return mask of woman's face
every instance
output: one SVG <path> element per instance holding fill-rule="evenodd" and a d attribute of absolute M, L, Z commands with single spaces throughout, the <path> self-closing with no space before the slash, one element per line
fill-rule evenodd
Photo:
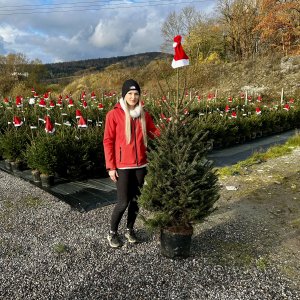
<path fill-rule="evenodd" d="M 139 102 L 139 98 L 140 96 L 138 91 L 137 90 L 133 90 L 128 92 L 127 93 L 125 96 L 125 101 L 126 101 L 129 108 L 130 109 L 134 109 L 138 102 Z"/>

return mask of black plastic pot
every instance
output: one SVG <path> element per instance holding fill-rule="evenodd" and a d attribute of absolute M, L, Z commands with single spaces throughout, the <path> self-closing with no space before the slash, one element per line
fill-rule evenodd
<path fill-rule="evenodd" d="M 22 162 L 20 162 L 14 161 L 16 162 L 11 162 L 11 167 L 12 171 L 17 173 L 18 172 L 22 171 L 23 170 L 23 166 Z"/>
<path fill-rule="evenodd" d="M 54 176 L 52 175 L 41 174 L 40 176 L 42 187 L 48 188 L 54 185 Z"/>
<path fill-rule="evenodd" d="M 41 181 L 40 172 L 37 170 L 33 170 L 31 171 L 33 182 L 36 183 L 41 183 Z"/>
<path fill-rule="evenodd" d="M 189 257 L 190 253 L 191 239 L 192 239 L 193 229 L 192 227 L 184 228 L 176 228 L 162 228 L 160 236 L 161 250 L 162 255 L 168 258 L 185 258 Z"/>
<path fill-rule="evenodd" d="M 7 159 L 5 161 L 5 169 L 9 171 L 12 171 L 12 168 L 11 161 Z"/>

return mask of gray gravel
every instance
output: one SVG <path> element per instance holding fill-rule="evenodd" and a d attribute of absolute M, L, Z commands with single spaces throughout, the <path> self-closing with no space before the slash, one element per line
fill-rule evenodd
<path fill-rule="evenodd" d="M 251 299 L 300 299 L 300 291 L 273 265 L 264 265 L 260 259 L 264 250 L 259 248 L 259 240 L 256 247 L 247 247 L 246 239 L 255 240 L 257 232 L 249 231 L 251 220 L 222 221 L 222 216 L 217 213 L 203 225 L 197 225 L 193 241 L 191 257 L 184 260 L 170 260 L 161 256 L 159 250 L 158 235 L 152 235 L 145 230 L 140 220 L 137 223 L 138 235 L 143 242 L 134 246 L 126 244 L 120 249 L 110 249 L 105 238 L 113 205 L 83 213 L 73 210 L 68 205 L 29 183 L 0 171 L 0 299 L 132 299 L 150 300 L 157 299 L 222 299 L 226 300 Z M 233 246 L 239 244 L 239 251 Z M 120 229 L 124 230 L 123 222 Z M 223 248 L 225 240 L 227 247 Z"/>

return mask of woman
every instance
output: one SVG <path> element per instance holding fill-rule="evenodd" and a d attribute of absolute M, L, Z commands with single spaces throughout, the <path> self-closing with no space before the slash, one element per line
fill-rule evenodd
<path fill-rule="evenodd" d="M 126 209 L 128 208 L 127 227 L 125 236 L 129 243 L 137 243 L 137 239 L 134 230 L 134 225 L 139 208 L 136 199 L 143 184 L 146 173 L 147 158 L 146 160 L 147 136 L 152 138 L 160 133 L 155 126 L 151 117 L 148 113 L 144 111 L 140 99 L 140 87 L 138 83 L 132 79 L 123 82 L 122 90 L 122 98 L 106 116 L 105 128 L 103 141 L 104 147 L 106 166 L 111 180 L 115 182 L 117 187 L 117 203 L 113 210 L 111 218 L 110 231 L 107 238 L 111 247 L 116 248 L 122 246 L 122 242 L 118 234 L 118 226 Z"/>

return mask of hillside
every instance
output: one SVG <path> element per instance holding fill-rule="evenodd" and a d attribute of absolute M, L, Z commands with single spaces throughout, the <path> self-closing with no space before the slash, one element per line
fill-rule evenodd
<path fill-rule="evenodd" d="M 139 67 L 149 64 L 152 60 L 164 58 L 168 55 L 158 52 L 148 52 L 134 55 L 105 58 L 90 59 L 86 60 L 74 61 L 57 63 L 45 64 L 46 72 L 44 76 L 43 80 L 54 82 L 58 81 L 63 78 L 75 76 L 81 76 L 87 74 L 98 72 L 103 70 L 107 67 L 111 65 L 118 64 L 121 66 L 126 68 Z"/>
<path fill-rule="evenodd" d="M 226 62 L 204 63 L 194 64 L 192 61 L 190 67 L 180 68 L 180 88 L 196 90 L 205 97 L 208 93 L 217 92 L 219 97 L 226 97 L 230 95 L 237 95 L 241 91 L 247 91 L 249 95 L 255 95 L 259 94 L 271 97 L 280 98 L 282 87 L 286 97 L 292 96 L 295 97 L 300 97 L 300 56 L 286 57 L 273 56 L 271 57 L 265 57 L 253 60 L 238 62 Z M 151 56 L 149 56 L 150 63 L 141 65 L 137 61 L 133 62 L 136 57 L 131 57 L 133 66 L 126 67 L 123 63 L 112 64 L 100 71 L 87 75 L 78 77 L 65 87 L 63 92 L 67 93 L 71 91 L 73 95 L 78 95 L 83 90 L 89 91 L 94 90 L 115 90 L 119 91 L 121 85 L 124 80 L 132 77 L 139 81 L 143 89 L 157 95 L 166 94 L 176 88 L 177 84 L 177 71 L 171 68 L 172 56 L 167 56 L 163 58 L 157 57 L 151 61 Z M 163 92 L 160 89 L 162 86 Z"/>

